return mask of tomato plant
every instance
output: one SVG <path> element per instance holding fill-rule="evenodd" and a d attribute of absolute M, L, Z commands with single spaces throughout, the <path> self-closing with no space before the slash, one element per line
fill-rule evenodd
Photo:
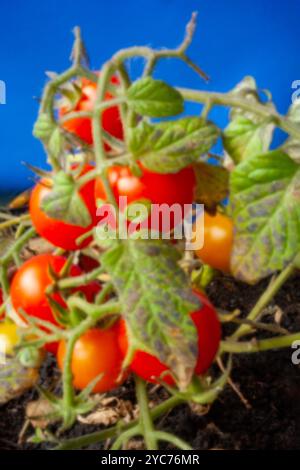
<path fill-rule="evenodd" d="M 6 217 L 0 224 L 0 232 L 13 227 L 13 239 L 1 249 L 0 281 L 9 309 L 10 300 L 21 317 L 24 312 L 38 320 L 28 323 L 28 343 L 23 347 L 59 346 L 57 358 L 61 371 L 62 397 L 47 390 L 45 394 L 64 430 L 72 426 L 78 418 L 94 409 L 97 403 L 89 397 L 89 383 L 94 380 L 93 391 L 102 393 L 115 387 L 127 376 L 121 372 L 128 366 L 133 371 L 139 415 L 123 428 L 118 424 L 99 434 L 80 437 L 85 445 L 111 437 L 113 450 L 126 447 L 129 439 L 142 436 L 148 449 L 158 449 L 161 439 L 186 450 L 191 447 L 170 433 L 156 430 L 153 421 L 183 402 L 206 406 L 216 400 L 228 381 L 232 369 L 231 355 L 288 347 L 300 339 L 300 332 L 286 332 L 277 324 L 264 323 L 263 312 L 284 283 L 299 270 L 300 227 L 299 198 L 300 172 L 298 149 L 300 144 L 299 106 L 293 103 L 286 116 L 281 116 L 268 96 L 263 100 L 253 77 L 247 77 L 227 94 L 173 87 L 166 82 L 152 77 L 158 60 L 168 57 L 180 58 L 202 76 L 207 77 L 186 53 L 196 27 L 194 14 L 182 43 L 176 50 L 135 47 L 119 51 L 105 63 L 98 74 L 88 68 L 80 33 L 76 28 L 72 67 L 61 74 L 52 76 L 44 91 L 34 133 L 43 143 L 51 169 L 49 177 L 38 183 L 31 196 L 29 215 Z M 197 276 L 205 271 L 197 257 L 210 266 L 231 275 L 240 282 L 253 284 L 269 276 L 274 277 L 250 312 L 220 311 L 218 319 L 215 309 L 204 294 L 195 291 Z M 95 225 L 101 216 L 96 216 L 96 199 L 100 208 L 108 203 L 119 219 L 124 219 L 124 210 L 118 199 L 126 195 L 129 208 L 138 203 L 145 205 L 148 211 L 140 227 L 153 215 L 153 204 L 163 205 L 168 209 L 169 231 L 151 225 L 161 233 L 131 232 L 126 237 L 103 230 L 104 240 L 97 236 Z M 177 222 L 182 221 L 182 207 L 192 203 L 204 205 L 204 246 L 195 253 L 190 248 L 187 233 L 180 237 L 175 229 Z M 35 256 L 24 262 L 28 244 L 38 231 L 40 236 L 60 249 L 51 254 Z M 150 410 L 145 381 L 161 382 L 171 396 Z M 210 118 L 211 108 L 222 105 L 230 108 L 229 122 L 225 129 L 220 129 Z M 141 77 L 132 82 L 127 62 L 137 57 L 147 60 Z M 287 140 L 277 149 L 270 150 L 275 125 L 288 134 Z M 181 117 L 187 100 L 204 106 L 200 115 Z M 219 320 L 230 324 L 229 337 L 222 340 Z M 223 144 L 223 154 L 215 156 L 211 153 L 220 136 Z M 79 438 L 60 443 L 58 448 L 77 447 Z M 69 105 L 61 104 L 57 114 L 57 96 L 71 98 Z M 218 352 L 218 359 L 213 375 L 209 368 Z M 211 277 L 218 274 L 221 285 L 224 275 L 208 268 Z M 229 218 L 224 213 L 223 202 L 227 197 Z M 171 209 L 176 203 L 180 209 L 179 217 Z M 67 261 L 69 268 L 63 276 L 59 276 Z M 63 250 L 72 251 L 64 257 L 56 255 Z M 192 215 L 197 214 L 198 206 L 194 206 Z M 200 222 L 196 223 L 196 231 L 201 229 Z M 162 211 L 159 223 L 166 217 Z M 128 225 L 131 220 L 126 211 Z"/>
<path fill-rule="evenodd" d="M 12 281 L 10 293 L 13 306 L 22 318 L 22 310 L 31 316 L 45 320 L 54 324 L 58 324 L 46 292 L 47 289 L 54 281 L 51 276 L 51 271 L 58 275 L 65 266 L 66 260 L 64 257 L 48 254 L 38 255 L 26 261 L 16 273 Z M 95 284 L 78 288 L 86 297 L 88 300 L 92 301 L 95 294 Z M 54 292 L 49 297 L 63 307 L 67 306 L 60 292 Z M 82 273 L 78 266 L 72 265 L 69 270 L 69 275 L 74 278 Z M 51 343 L 46 346 L 49 351 L 55 353 L 57 348 L 57 343 Z"/>
<path fill-rule="evenodd" d="M 59 116 L 67 118 L 69 114 L 78 111 L 92 111 L 94 107 L 96 98 L 97 86 L 95 83 L 84 77 L 83 77 L 77 86 L 77 93 L 74 92 L 75 103 L 73 103 L 67 99 L 65 99 L 67 105 L 59 107 Z M 91 118 L 87 117 L 77 117 L 64 120 L 63 126 L 68 132 L 76 134 L 83 141 L 91 145 L 93 142 Z M 114 137 L 121 140 L 123 139 L 123 129 L 119 110 L 117 106 L 114 106 L 105 110 L 102 116 L 102 123 L 103 129 Z M 117 77 L 113 76 L 110 82 L 117 87 L 119 81 Z M 113 96 L 110 92 L 106 92 L 105 96 L 105 100 L 109 100 L 113 98 Z"/>
<path fill-rule="evenodd" d="M 219 321 L 215 309 L 204 294 L 197 291 L 195 295 L 200 299 L 202 306 L 199 310 L 191 313 L 190 315 L 197 329 L 198 341 L 198 354 L 196 366 L 194 371 L 197 376 L 207 371 L 213 361 L 218 350 L 221 336 L 221 330 Z M 165 373 L 170 369 L 160 362 L 158 358 L 143 351 L 139 350 L 134 353 L 130 366 L 131 370 L 145 380 L 156 383 L 158 378 L 170 385 L 174 385 L 174 381 L 170 375 Z M 119 341 L 120 347 L 125 357 L 128 350 L 128 338 L 125 320 L 120 323 Z"/>
<path fill-rule="evenodd" d="M 102 393 L 115 388 L 123 382 L 126 377 L 126 373 L 122 373 L 122 363 L 124 358 L 118 345 L 118 324 L 116 324 L 106 329 L 94 328 L 89 330 L 78 339 L 74 347 L 71 363 L 71 368 L 73 375 L 73 384 L 77 389 L 82 390 L 88 386 L 97 376 L 100 376 L 98 381 L 93 388 L 93 393 Z M 66 345 L 65 341 L 61 341 L 58 348 L 57 357 L 59 367 L 63 371 L 64 360 L 66 353 Z"/>
<path fill-rule="evenodd" d="M 52 190 L 50 181 L 43 179 L 34 187 L 30 199 L 30 214 L 32 222 L 37 232 L 44 238 L 54 245 L 67 250 L 74 250 L 85 247 L 91 242 L 92 238 L 87 236 L 81 243 L 76 242 L 78 238 L 81 237 L 92 229 L 96 222 L 96 208 L 94 198 L 94 181 L 92 180 L 83 185 L 79 192 L 79 196 L 86 206 L 91 218 L 91 222 L 86 228 L 79 225 L 67 223 L 57 218 L 49 216 L 42 208 L 43 201 L 50 195 Z M 90 165 L 85 165 L 81 175 L 85 174 L 94 168 Z"/>
<path fill-rule="evenodd" d="M 233 222 L 229 217 L 223 214 L 219 213 L 211 215 L 205 211 L 204 218 L 204 223 L 203 227 L 204 231 L 204 242 L 203 247 L 197 250 L 196 251 L 197 256 L 205 263 L 216 269 L 230 273 L 230 262 L 233 245 Z M 200 224 L 196 222 L 195 231 L 201 230 Z"/>

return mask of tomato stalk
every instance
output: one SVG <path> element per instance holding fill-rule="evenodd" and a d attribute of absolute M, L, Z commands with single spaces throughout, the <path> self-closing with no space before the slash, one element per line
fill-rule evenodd
<path fill-rule="evenodd" d="M 272 349 L 277 349 L 289 347 L 296 341 L 300 341 L 300 332 L 292 334 L 260 340 L 253 339 L 249 341 L 240 342 L 231 340 L 231 339 L 222 342 L 220 352 L 241 353 L 252 353 L 271 350 Z"/>
<path fill-rule="evenodd" d="M 155 433 L 151 413 L 150 415 L 149 404 L 145 382 L 137 376 L 135 376 L 136 391 L 137 399 L 139 406 L 140 416 L 139 420 L 140 422 L 141 431 L 144 437 L 147 448 L 147 450 L 157 450 L 158 448 L 157 439 Z"/>
<path fill-rule="evenodd" d="M 296 269 L 295 267 L 294 260 L 288 264 L 286 268 L 273 280 L 272 280 L 267 288 L 263 293 L 247 317 L 248 320 L 255 320 L 261 313 L 264 308 L 268 305 L 279 290 L 283 285 L 294 273 Z M 250 325 L 241 325 L 233 334 L 231 337 L 233 339 L 237 339 L 244 335 L 251 333 L 252 329 Z"/>
<path fill-rule="evenodd" d="M 255 114 L 260 116 L 265 117 L 291 136 L 299 140 L 300 138 L 300 129 L 285 117 L 281 115 L 276 111 L 257 102 L 257 103 L 242 97 L 238 97 L 231 93 L 225 93 L 202 91 L 194 90 L 183 88 L 177 88 L 186 101 L 190 101 L 203 104 L 209 107 L 210 110 L 213 105 L 228 106 L 226 107 L 238 108 Z"/>
<path fill-rule="evenodd" d="M 16 253 L 20 252 L 22 248 L 26 245 L 28 241 L 36 235 L 36 232 L 34 228 L 29 228 L 26 232 L 21 235 L 9 248 L 2 257 L 0 261 L 0 266 L 8 266 L 9 263 Z"/>

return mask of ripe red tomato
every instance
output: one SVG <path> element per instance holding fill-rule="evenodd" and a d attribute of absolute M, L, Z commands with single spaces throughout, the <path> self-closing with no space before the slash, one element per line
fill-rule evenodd
<path fill-rule="evenodd" d="M 204 244 L 202 248 L 197 250 L 196 251 L 197 256 L 205 263 L 216 269 L 226 272 L 230 272 L 230 263 L 233 241 L 233 222 L 229 217 L 223 214 L 219 213 L 213 216 L 205 212 L 204 215 Z M 196 232 L 197 230 L 197 221 L 196 223 Z"/>
<path fill-rule="evenodd" d="M 57 274 L 61 271 L 66 262 L 65 258 L 60 256 L 56 256 L 49 254 L 43 254 L 34 257 L 25 262 L 17 272 L 13 278 L 10 291 L 12 304 L 17 313 L 22 316 L 20 309 L 24 310 L 27 314 L 58 325 L 54 316 L 45 292 L 48 286 L 54 283 L 50 275 L 49 266 Z M 95 293 L 94 286 L 87 285 L 76 289 L 84 293 L 88 301 L 93 301 Z M 52 294 L 52 298 L 63 307 L 67 306 L 60 293 L 57 292 Z M 75 277 L 83 273 L 78 266 L 72 265 L 68 274 Z M 51 343 L 46 345 L 46 349 L 52 352 L 56 352 L 57 348 L 57 343 Z"/>
<path fill-rule="evenodd" d="M 207 371 L 214 359 L 218 350 L 221 336 L 221 327 L 215 309 L 204 294 L 194 291 L 202 303 L 202 307 L 198 310 L 190 314 L 193 321 L 197 329 L 198 335 L 198 357 L 195 369 L 195 374 L 200 375 Z M 143 351 L 136 351 L 130 365 L 130 369 L 139 376 L 145 380 L 151 382 L 156 383 L 159 377 L 166 383 L 170 385 L 174 385 L 174 381 L 171 375 L 166 374 L 161 377 L 161 374 L 169 370 L 167 366 L 160 362 L 158 358 Z M 128 348 L 128 340 L 126 330 L 126 323 L 121 319 L 119 331 L 119 345 L 125 357 Z"/>
<path fill-rule="evenodd" d="M 71 365 L 74 387 L 80 390 L 84 389 L 88 384 L 100 374 L 103 374 L 93 389 L 93 393 L 102 393 L 112 389 L 120 385 L 125 379 L 127 375 L 126 373 L 121 374 L 122 364 L 124 357 L 118 345 L 118 333 L 119 327 L 117 322 L 112 327 L 105 329 L 93 328 L 89 330 L 77 340 L 74 347 Z M 65 341 L 61 341 L 58 348 L 57 359 L 59 367 L 62 371 L 66 349 L 66 345 Z"/>
<path fill-rule="evenodd" d="M 174 174 L 159 174 L 148 170 L 139 164 L 143 174 L 140 177 L 133 175 L 129 167 L 114 166 L 109 168 L 108 173 L 109 182 L 118 203 L 121 196 L 127 197 L 127 204 L 146 200 L 153 204 L 165 204 L 169 207 L 174 204 L 178 204 L 180 209 L 179 214 L 171 214 L 170 225 L 170 229 L 182 221 L 182 215 L 185 204 L 192 204 L 194 195 L 195 179 L 194 170 L 190 167 L 186 168 Z M 108 200 L 101 179 L 97 179 L 95 186 L 95 199 L 104 201 Z M 162 224 L 162 216 L 158 220 L 158 225 L 151 219 L 151 228 L 156 230 L 165 231 Z M 166 218 L 169 213 L 166 212 Z M 155 212 L 152 211 L 151 215 Z"/>
<path fill-rule="evenodd" d="M 41 203 L 44 197 L 45 197 L 50 193 L 51 189 L 47 180 L 41 180 L 35 187 L 32 192 L 29 205 L 30 214 L 32 222 L 38 234 L 51 243 L 56 246 L 68 250 L 75 250 L 80 249 L 88 245 L 91 241 L 93 237 L 89 237 L 84 240 L 78 245 L 76 242 L 77 238 L 83 235 L 92 229 L 96 222 L 96 208 L 94 196 L 94 192 L 95 182 L 92 180 L 85 184 L 80 190 L 80 195 L 88 209 L 92 220 L 91 224 L 87 227 L 77 226 L 48 216 L 41 208 Z M 93 169 L 94 167 L 86 164 L 81 174 L 84 174 Z"/>
<path fill-rule="evenodd" d="M 67 107 L 62 107 L 59 112 L 59 116 L 64 116 L 71 112 L 82 111 L 92 111 L 95 103 L 96 95 L 97 85 L 86 78 L 81 78 L 81 96 L 75 106 Z M 68 120 L 63 123 L 64 129 L 71 133 L 75 134 L 82 140 L 91 145 L 93 141 L 91 119 L 88 117 L 82 117 Z M 113 136 L 119 139 L 123 140 L 123 129 L 118 106 L 113 106 L 115 107 L 107 108 L 102 114 L 102 123 L 103 129 Z M 109 100 L 115 97 L 111 93 L 107 92 L 105 96 L 105 100 Z M 111 80 L 112 83 L 117 85 L 120 83 L 115 75 Z M 105 148 L 109 149 L 108 144 Z"/>

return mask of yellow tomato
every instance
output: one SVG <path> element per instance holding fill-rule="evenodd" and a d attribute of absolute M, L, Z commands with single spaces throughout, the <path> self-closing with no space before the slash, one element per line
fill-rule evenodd
<path fill-rule="evenodd" d="M 0 351 L 4 354 L 12 354 L 15 346 L 18 343 L 20 339 L 17 331 L 18 329 L 17 325 L 12 322 L 8 320 L 3 320 L 5 321 L 0 322 Z"/>

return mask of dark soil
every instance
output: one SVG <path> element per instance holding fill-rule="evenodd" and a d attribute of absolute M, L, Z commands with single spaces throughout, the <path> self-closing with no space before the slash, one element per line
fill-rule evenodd
<path fill-rule="evenodd" d="M 252 407 L 248 409 L 234 391 L 228 386 L 213 405 L 208 414 L 200 416 L 196 414 L 186 405 L 177 408 L 156 424 L 159 428 L 173 432 L 187 441 L 197 450 L 208 449 L 300 449 L 300 365 L 293 365 L 291 359 L 292 349 L 271 352 L 235 356 L 232 378 Z M 245 315 L 250 310 L 265 287 L 266 281 L 254 287 L 238 283 L 229 278 L 216 279 L 209 287 L 208 294 L 217 307 L 226 310 L 241 309 Z M 18 437 L 24 423 L 24 408 L 27 402 L 37 397 L 36 391 L 29 391 L 21 398 L 12 401 L 0 408 L 0 450 L 48 448 L 45 444 L 41 446 L 27 443 L 18 446 Z M 300 330 L 300 278 L 296 277 L 286 284 L 274 301 L 273 308 L 276 304 L 284 313 L 281 325 L 291 331 Z M 42 370 L 41 381 L 44 386 L 53 381 L 57 373 L 54 360 L 49 358 Z M 100 426 L 86 426 L 78 423 L 66 434 L 68 438 L 99 430 Z M 122 398 L 134 400 L 134 389 L 130 381 L 117 392 Z M 92 446 L 92 448 L 101 448 L 101 444 Z M 27 436 L 32 435 L 32 429 L 28 430 Z"/>

